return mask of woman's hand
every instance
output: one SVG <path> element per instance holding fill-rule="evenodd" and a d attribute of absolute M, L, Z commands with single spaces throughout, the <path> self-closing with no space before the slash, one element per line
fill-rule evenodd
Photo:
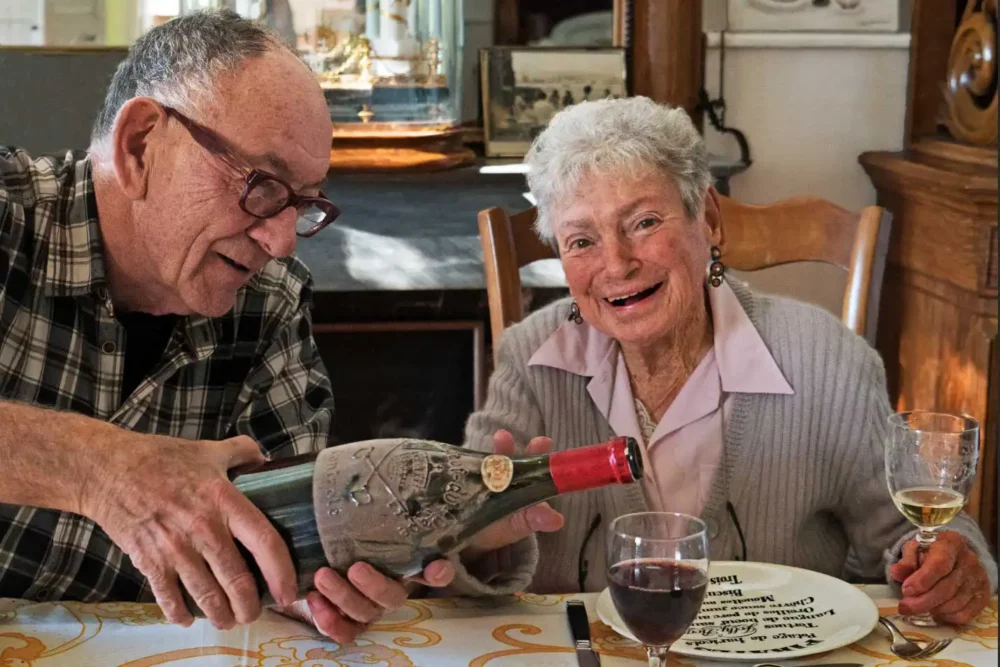
<path fill-rule="evenodd" d="M 315 590 L 309 592 L 306 598 L 286 607 L 275 607 L 278 613 L 304 622 L 313 626 L 322 634 L 342 644 L 351 642 L 371 624 L 381 619 L 384 614 L 398 610 L 406 601 L 410 592 L 405 582 L 400 582 L 384 576 L 366 563 L 357 562 L 348 569 L 346 579 L 331 568 L 322 568 L 315 573 L 314 580 Z M 450 584 L 455 575 L 454 566 L 445 559 L 431 562 L 425 569 L 422 577 L 410 578 L 414 582 L 433 587 L 444 587 Z"/>
<path fill-rule="evenodd" d="M 486 553 L 520 541 L 538 532 L 553 532 L 561 529 L 564 524 L 564 517 L 547 503 L 543 502 L 519 511 L 500 520 L 480 532 L 462 553 L 462 562 L 470 562 Z M 498 430 L 494 436 L 494 453 L 510 456 L 517 453 L 513 437 L 507 430 Z M 551 451 L 552 445 L 551 439 L 543 436 L 532 439 L 525 450 L 524 454 L 545 454 Z"/>
<path fill-rule="evenodd" d="M 906 615 L 929 613 L 942 622 L 957 625 L 966 624 L 975 618 L 988 602 L 990 597 L 990 586 L 988 576 L 978 557 L 962 535 L 956 532 L 948 531 L 940 533 L 927 551 L 920 555 L 920 562 L 918 566 L 918 543 L 913 539 L 904 545 L 902 559 L 891 567 L 891 576 L 897 581 L 901 581 L 903 597 L 899 604 L 899 612 Z"/>

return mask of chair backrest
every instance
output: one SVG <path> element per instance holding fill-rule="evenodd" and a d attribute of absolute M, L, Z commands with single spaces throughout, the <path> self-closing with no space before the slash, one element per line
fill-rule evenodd
<path fill-rule="evenodd" d="M 847 272 L 847 283 L 843 299 L 842 320 L 845 325 L 860 335 L 865 335 L 879 234 L 884 212 L 880 206 L 869 206 L 857 214 L 815 197 L 800 197 L 762 206 L 743 204 L 720 195 L 720 206 L 723 223 L 723 262 L 729 267 L 743 271 L 751 271 L 799 261 L 817 261 L 835 265 Z M 529 209 L 510 216 L 501 208 L 495 207 L 479 212 L 478 222 L 483 254 L 494 351 L 505 328 L 521 320 L 524 315 L 519 268 L 538 260 L 557 257 L 553 249 L 534 234 L 535 208 Z"/>
<path fill-rule="evenodd" d="M 725 197 L 719 197 L 723 227 L 722 250 L 725 266 L 743 271 L 752 271 L 795 262 L 816 261 L 836 265 L 847 272 L 847 282 L 842 303 L 841 319 L 846 326 L 859 335 L 865 336 L 876 252 L 884 210 L 877 206 L 866 207 L 859 213 L 854 213 L 817 197 L 799 197 L 764 206 L 744 204 Z"/>
<path fill-rule="evenodd" d="M 494 353 L 504 329 L 524 318 L 520 275 L 519 268 L 535 261 L 557 257 L 553 248 L 541 241 L 534 231 L 536 212 L 534 207 L 509 216 L 503 208 L 494 207 L 478 213 L 478 225 L 483 254 L 486 286 L 490 313 L 490 322 Z"/>

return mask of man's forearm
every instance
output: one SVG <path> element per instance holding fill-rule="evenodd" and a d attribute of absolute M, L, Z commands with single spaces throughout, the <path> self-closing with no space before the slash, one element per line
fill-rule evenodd
<path fill-rule="evenodd" d="M 128 432 L 105 422 L 74 413 L 57 411 L 9 401 L 0 401 L 0 503 L 40 507 L 85 514 L 84 491 L 97 483 L 97 478 L 104 466 L 104 453 Z"/>

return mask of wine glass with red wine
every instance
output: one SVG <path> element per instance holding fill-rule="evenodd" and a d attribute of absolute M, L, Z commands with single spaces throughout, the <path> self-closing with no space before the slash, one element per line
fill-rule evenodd
<path fill-rule="evenodd" d="M 708 584 L 709 555 L 705 524 L 695 517 L 678 513 L 644 512 L 621 516 L 611 524 L 608 545 L 608 580 L 612 601 L 625 626 L 646 648 L 650 667 L 666 667 L 668 650 L 688 629 L 700 609 Z"/>

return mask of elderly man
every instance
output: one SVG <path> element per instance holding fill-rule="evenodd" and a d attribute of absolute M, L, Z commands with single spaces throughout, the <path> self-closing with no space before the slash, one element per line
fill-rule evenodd
<path fill-rule="evenodd" d="M 234 465 L 324 448 L 332 419 L 331 387 L 310 330 L 311 277 L 292 255 L 297 235 L 309 237 L 334 220 L 338 210 L 318 191 L 326 176 L 331 126 L 322 91 L 304 64 L 273 35 L 231 13 L 207 13 L 173 20 L 139 39 L 115 75 L 94 130 L 91 152 L 33 159 L 21 150 L 0 148 L 0 524 L 0 597 L 97 600 L 156 600 L 171 622 L 191 623 L 181 585 L 217 627 L 253 621 L 260 613 L 259 593 L 234 541 L 239 541 L 257 563 L 275 600 L 286 606 L 297 602 L 296 577 L 287 548 L 268 520 L 227 481 L 227 470 Z M 407 587 L 358 562 L 343 577 L 327 567 L 317 573 L 308 598 L 292 607 L 332 638 L 348 642 L 368 623 L 405 602 Z M 507 592 L 522 581 L 472 581 L 461 562 L 441 560 L 428 565 L 421 580 L 433 586 L 465 585 L 481 592 Z M 539 509 L 484 533 L 473 554 L 504 546 L 528 535 Z M 541 528 L 559 519 L 542 508 Z"/>

